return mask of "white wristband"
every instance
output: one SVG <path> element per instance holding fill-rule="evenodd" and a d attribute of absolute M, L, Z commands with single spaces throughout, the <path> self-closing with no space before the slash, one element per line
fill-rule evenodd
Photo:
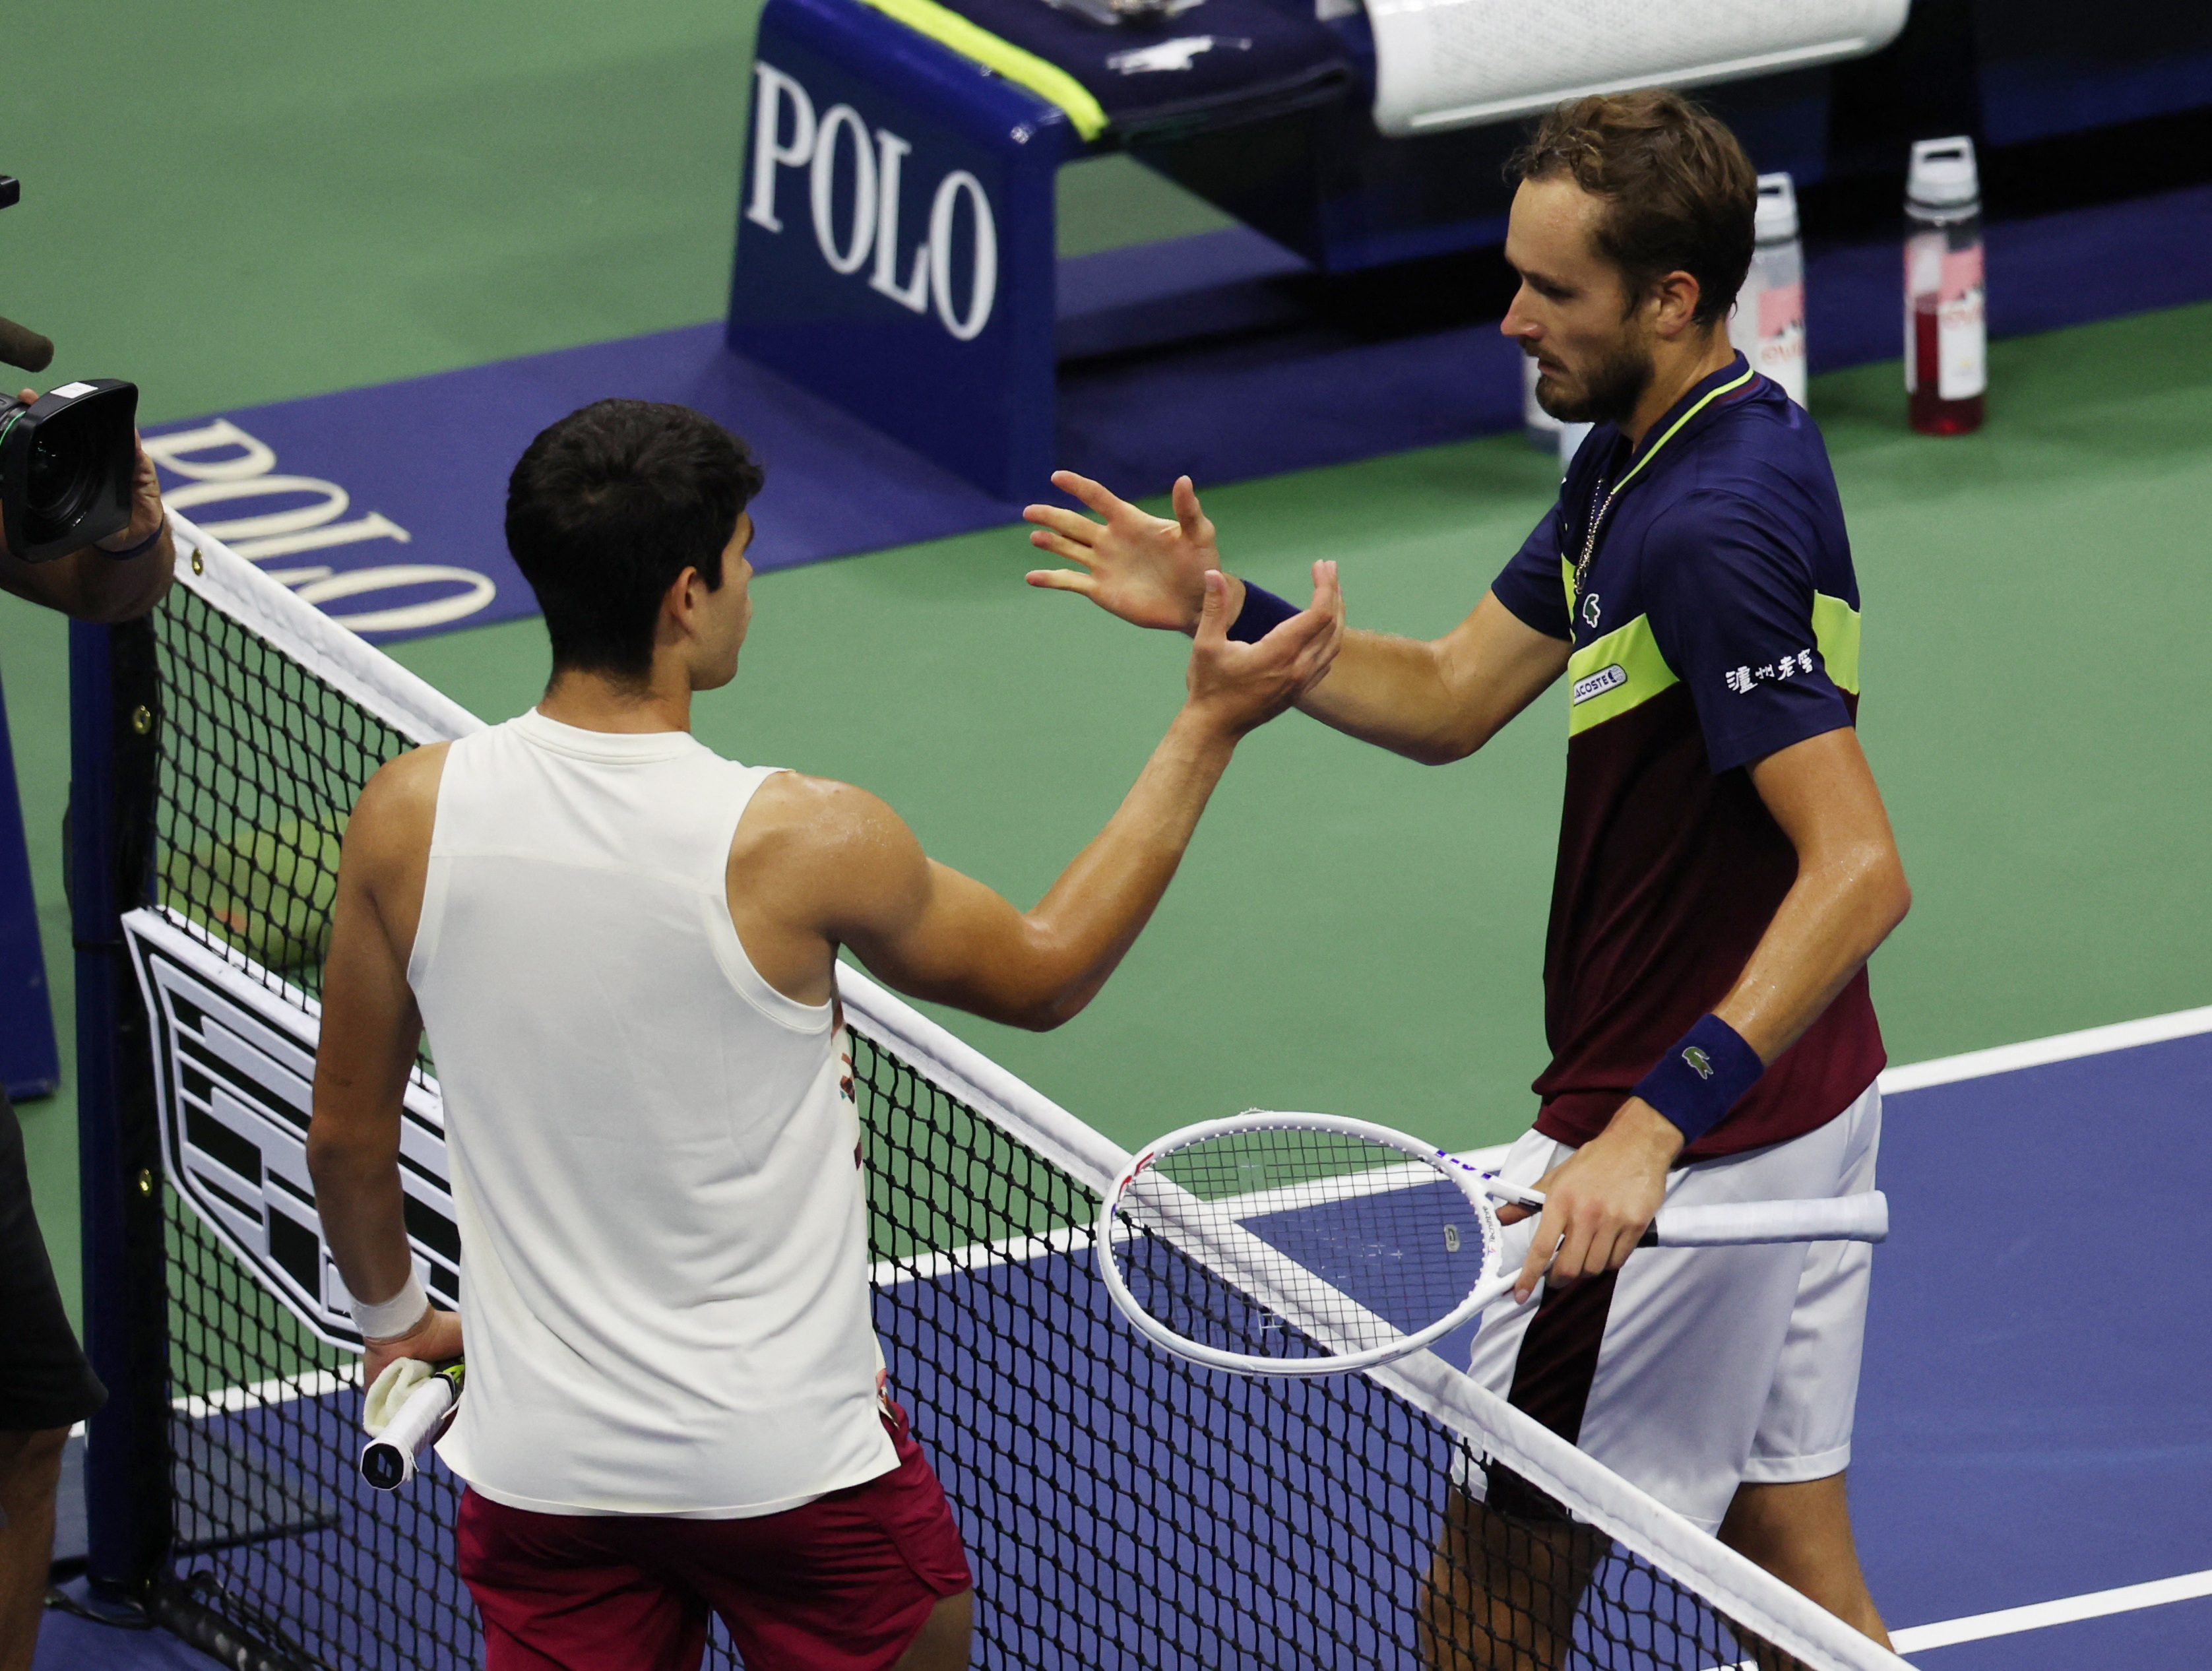
<path fill-rule="evenodd" d="M 350 1309 L 356 1326 L 365 1340 L 389 1340 L 406 1334 L 419 1323 L 430 1309 L 430 1301 L 416 1274 L 411 1269 L 406 1282 L 398 1294 L 383 1303 L 372 1304 L 354 1298 Z"/>

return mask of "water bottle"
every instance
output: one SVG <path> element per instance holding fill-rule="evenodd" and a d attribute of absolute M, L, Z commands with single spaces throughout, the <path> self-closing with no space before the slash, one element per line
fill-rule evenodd
<path fill-rule="evenodd" d="M 1729 338 L 1754 369 L 1774 380 L 1799 406 L 1808 404 L 1808 374 L 1804 308 L 1804 264 L 1792 178 L 1787 172 L 1759 176 L 1754 253 L 1729 325 Z"/>
<path fill-rule="evenodd" d="M 1983 422 L 1987 360 L 1981 209 L 1973 143 L 1966 137 L 1916 143 L 1912 149 L 1905 206 L 1908 227 L 1905 253 L 1905 373 L 1911 428 L 1929 434 L 1957 434 L 1976 430 Z"/>
<path fill-rule="evenodd" d="M 1540 370 L 1537 359 L 1524 354 L 1522 362 L 1523 377 L 1523 417 L 1524 436 L 1531 447 L 1547 453 L 1558 448 L 1560 421 L 1545 410 L 1536 398 L 1536 390 Z"/>

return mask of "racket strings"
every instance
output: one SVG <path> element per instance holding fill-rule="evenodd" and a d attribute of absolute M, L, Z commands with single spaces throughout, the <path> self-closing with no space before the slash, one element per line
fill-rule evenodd
<path fill-rule="evenodd" d="M 1117 1216 L 1116 1265 L 1136 1304 L 1183 1340 L 1244 1356 L 1279 1361 L 1384 1350 L 1445 1318 L 1463 1301 L 1496 1257 L 1496 1220 L 1436 1165 L 1361 1135 L 1307 1127 L 1260 1127 L 1205 1138 L 1157 1156 L 1124 1189 Z"/>
<path fill-rule="evenodd" d="M 1271 1303 L 1249 1294 L 1218 1270 L 1154 1230 L 1135 1223 L 1125 1211 L 1119 1224 L 1125 1238 L 1116 1243 L 1117 1263 L 1138 1305 L 1182 1338 L 1218 1351 L 1286 1360 L 1329 1356 L 1334 1348 L 1322 1345 Z"/>

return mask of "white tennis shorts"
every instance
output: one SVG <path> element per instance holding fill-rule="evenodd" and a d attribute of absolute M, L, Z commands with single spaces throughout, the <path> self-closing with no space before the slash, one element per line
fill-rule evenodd
<path fill-rule="evenodd" d="M 1844 1470 L 1850 1459 L 1872 1251 L 1864 1243 L 1834 1242 L 1747 1248 L 1638 1249 L 1609 1283 L 1588 1281 L 1525 1308 L 1504 1301 L 1486 1312 L 1471 1353 L 1471 1375 L 1707 1531 L 1717 1529 L 1740 1482 L 1786 1483 L 1822 1479 Z M 1843 1112 L 1814 1132 L 1765 1148 L 1680 1167 L 1668 1180 L 1668 1202 L 1686 1205 L 1837 1196 L 1874 1188 L 1881 1101 L 1872 1085 Z M 1533 1130 L 1515 1144 L 1501 1172 L 1504 1180 L 1530 1187 L 1575 1151 Z M 1523 1258 L 1534 1221 L 1507 1230 L 1508 1255 Z M 1481 1498 L 1488 1484 L 1478 1467 L 1459 1469 L 1460 1486 Z"/>

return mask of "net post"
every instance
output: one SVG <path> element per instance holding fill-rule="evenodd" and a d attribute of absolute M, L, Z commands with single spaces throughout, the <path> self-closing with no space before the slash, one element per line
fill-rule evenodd
<path fill-rule="evenodd" d="M 151 895 L 156 728 L 161 721 L 153 627 L 144 620 L 115 626 L 75 623 L 70 626 L 71 787 L 68 850 L 76 1004 L 76 1074 L 86 1351 L 110 1398 L 88 1423 L 85 1468 L 88 1577 L 99 1593 L 142 1602 L 165 1571 L 173 1534 L 173 1507 L 169 1452 L 163 1174 L 146 1020 L 122 938 L 119 917 Z"/>

